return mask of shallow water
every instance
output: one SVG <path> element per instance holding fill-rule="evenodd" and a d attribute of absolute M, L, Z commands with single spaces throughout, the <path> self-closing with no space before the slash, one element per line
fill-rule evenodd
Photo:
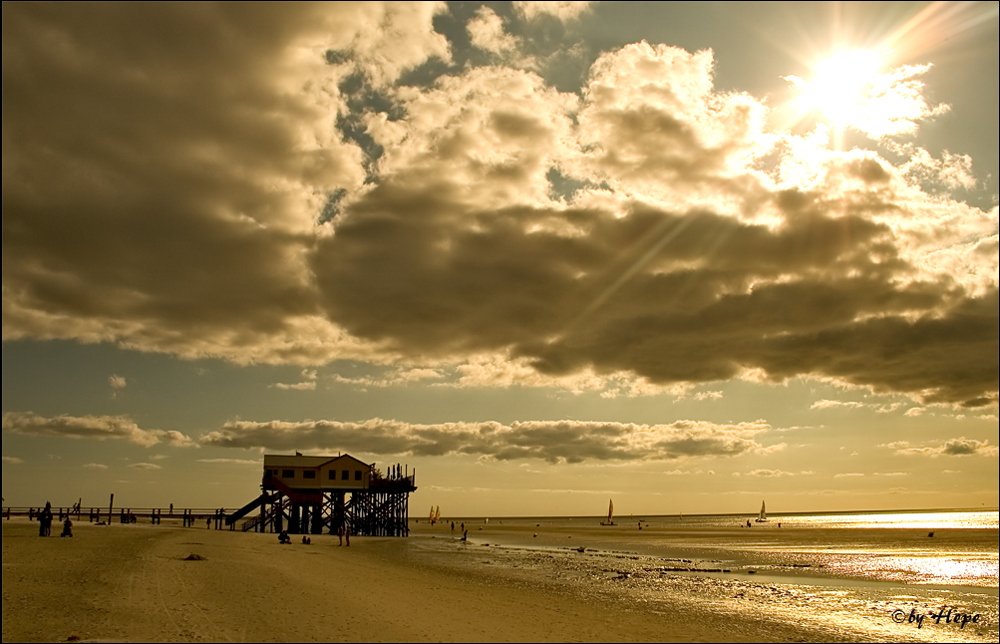
<path fill-rule="evenodd" d="M 804 625 L 830 639 L 849 641 L 998 641 L 998 526 L 1000 513 L 994 511 L 805 515 L 783 516 L 746 528 L 746 517 L 632 517 L 614 526 L 602 526 L 597 518 L 459 519 L 452 534 L 449 522 L 432 527 L 422 522 L 414 527 L 413 554 L 442 566 L 493 574 L 506 583 L 541 578 L 584 595 L 596 595 L 634 610 L 662 612 L 666 619 L 678 603 L 703 611 L 707 619 L 735 618 Z M 469 530 L 467 542 L 459 540 L 461 522 Z"/>

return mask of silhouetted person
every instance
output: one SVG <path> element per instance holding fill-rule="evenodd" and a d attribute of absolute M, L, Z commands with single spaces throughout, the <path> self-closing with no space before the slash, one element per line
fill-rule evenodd
<path fill-rule="evenodd" d="M 343 525 L 340 525 L 337 532 L 339 540 L 339 546 L 343 546 L 343 541 L 345 532 L 344 527 Z"/>
<path fill-rule="evenodd" d="M 45 508 L 38 514 L 39 526 L 39 537 L 48 537 L 51 533 L 51 526 L 53 519 L 53 515 L 51 509 L 51 504 L 47 501 Z"/>
<path fill-rule="evenodd" d="M 68 515 L 67 515 L 63 523 L 63 529 L 60 537 L 73 537 L 72 528 L 73 524 Z"/>
<path fill-rule="evenodd" d="M 279 544 L 290 544 L 291 540 L 286 530 L 282 530 L 279 536 Z"/>
<path fill-rule="evenodd" d="M 344 533 L 346 544 L 346 546 L 350 547 L 350 536 L 351 532 L 350 527 L 348 524 L 344 529 Z"/>

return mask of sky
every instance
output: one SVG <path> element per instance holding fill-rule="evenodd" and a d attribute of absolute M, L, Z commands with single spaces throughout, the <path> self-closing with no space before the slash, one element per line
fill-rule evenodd
<path fill-rule="evenodd" d="M 600 515 L 613 498 L 618 515 L 754 513 L 766 499 L 770 513 L 998 506 L 998 227 L 1000 14 L 997 2 L 732 3 L 283 3 L 83 4 L 3 3 L 2 466 L 5 505 L 103 505 L 115 493 L 117 506 L 238 507 L 258 495 L 263 453 L 351 454 L 384 470 L 398 463 L 417 474 L 410 514 L 440 505 L 443 516 Z"/>

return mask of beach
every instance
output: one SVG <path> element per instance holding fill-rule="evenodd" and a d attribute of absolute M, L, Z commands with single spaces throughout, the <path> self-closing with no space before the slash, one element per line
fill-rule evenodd
<path fill-rule="evenodd" d="M 741 552 L 732 531 L 702 526 L 686 537 L 648 523 L 644 531 L 622 525 L 603 532 L 583 520 L 468 520 L 468 541 L 446 523 L 413 522 L 411 538 L 354 538 L 349 547 L 339 546 L 337 536 L 313 535 L 311 544 L 279 545 L 276 535 L 185 528 L 166 520 L 162 526 L 76 524 L 73 538 L 38 538 L 37 524 L 17 519 L 3 522 L 3 641 L 10 641 L 691 641 L 997 641 L 996 564 L 978 587 L 971 577 L 953 585 L 870 579 L 830 566 L 835 557 L 825 554 L 827 564 L 809 563 L 803 547 L 760 543 L 767 527 Z M 961 629 L 945 622 L 918 627 L 893 620 L 894 611 L 931 611 L 941 601 L 981 618 Z M 982 537 L 994 550 L 970 558 L 990 566 L 997 542 L 995 529 L 960 534 L 960 541 Z M 816 539 L 815 528 L 784 528 L 796 544 Z"/>

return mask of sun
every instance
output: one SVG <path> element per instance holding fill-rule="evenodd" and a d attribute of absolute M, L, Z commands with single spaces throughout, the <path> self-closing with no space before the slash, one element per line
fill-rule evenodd
<path fill-rule="evenodd" d="M 800 93 L 800 99 L 807 110 L 818 112 L 826 120 L 836 127 L 848 127 L 862 120 L 872 97 L 871 91 L 874 81 L 878 78 L 880 69 L 880 55 L 864 50 L 840 52 L 815 64 L 811 80 L 807 81 L 795 76 L 785 77 Z"/>

